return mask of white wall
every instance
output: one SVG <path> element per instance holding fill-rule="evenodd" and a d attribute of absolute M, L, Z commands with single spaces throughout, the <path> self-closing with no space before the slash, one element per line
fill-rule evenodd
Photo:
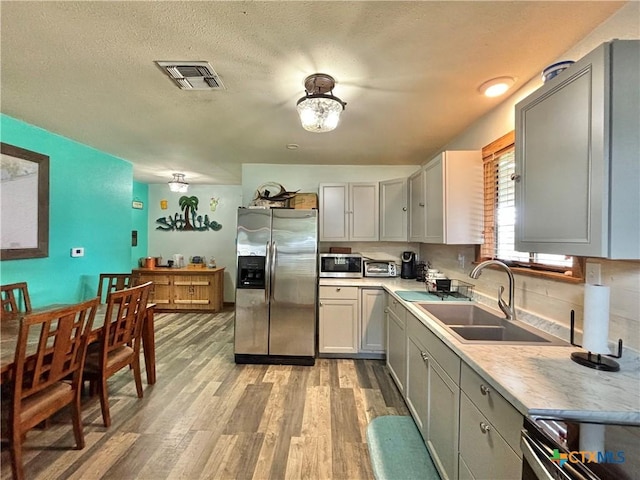
<path fill-rule="evenodd" d="M 157 229 L 159 223 L 155 220 L 180 213 L 179 199 L 183 194 L 170 192 L 167 185 L 149 185 L 148 202 L 148 256 L 161 256 L 166 260 L 172 258 L 173 254 L 183 254 L 186 262 L 192 256 L 205 256 L 207 260 L 214 256 L 218 267 L 225 267 L 224 284 L 224 302 L 233 302 L 235 297 L 236 261 L 235 245 L 237 221 L 237 209 L 242 203 L 241 187 L 237 185 L 226 186 L 218 185 L 191 185 L 186 195 L 198 197 L 199 203 L 197 213 L 203 216 L 208 215 L 209 219 L 217 222 L 223 226 L 219 231 L 162 231 Z M 211 197 L 219 200 L 215 211 L 211 211 L 210 204 Z M 167 200 L 169 207 L 165 210 L 161 209 L 160 200 Z"/>
<path fill-rule="evenodd" d="M 264 183 L 273 182 L 281 184 L 288 191 L 300 190 L 301 193 L 318 193 L 319 184 L 333 182 L 367 182 L 387 180 L 409 176 L 419 168 L 415 165 L 386 166 L 322 165 L 291 165 L 269 164 L 242 164 L 242 183 L 243 205 L 247 206 L 254 199 L 257 188 Z"/>
<path fill-rule="evenodd" d="M 602 267 L 602 282 L 611 287 L 611 312 L 609 336 L 610 342 L 615 342 L 621 337 L 626 345 L 640 351 L 640 261 L 614 261 L 595 259 Z M 568 326 L 570 311 L 575 309 L 577 328 L 582 329 L 584 286 L 525 276 L 516 275 L 516 306 L 537 316 L 555 321 Z M 542 85 L 541 77 L 536 76 L 512 96 L 442 148 L 447 150 L 479 149 L 514 129 L 514 108 L 516 103 Z M 640 2 L 630 2 L 555 61 L 570 59 L 577 60 L 604 42 L 614 39 L 640 39 Z M 474 247 L 435 246 L 421 245 L 421 256 L 454 278 L 469 280 L 468 273 L 471 269 L 470 262 L 474 255 Z M 476 285 L 476 290 L 495 298 L 499 285 L 506 285 L 506 276 L 500 271 L 487 271 L 477 280 L 470 281 Z M 466 268 L 462 269 L 458 263 L 458 253 L 465 254 Z"/>

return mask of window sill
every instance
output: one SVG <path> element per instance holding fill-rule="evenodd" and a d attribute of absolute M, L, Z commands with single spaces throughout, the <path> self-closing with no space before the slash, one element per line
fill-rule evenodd
<path fill-rule="evenodd" d="M 585 265 L 585 257 L 574 257 L 573 273 L 575 272 L 579 275 L 566 275 L 562 272 L 558 272 L 531 267 L 509 266 L 510 270 L 515 274 L 540 278 L 574 284 L 579 284 L 584 283 L 585 279 L 583 274 Z M 473 262 L 474 266 L 488 259 L 480 259 Z M 489 268 L 494 269 L 500 268 L 490 264 Z"/>
<path fill-rule="evenodd" d="M 584 278 L 566 275 L 562 273 L 548 271 L 536 270 L 530 268 L 520 267 L 510 267 L 510 268 L 514 274 L 522 274 L 522 275 L 559 281 L 568 283 L 577 284 L 584 283 Z"/>

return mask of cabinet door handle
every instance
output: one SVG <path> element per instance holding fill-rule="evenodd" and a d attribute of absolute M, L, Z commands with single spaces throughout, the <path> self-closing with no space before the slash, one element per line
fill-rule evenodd
<path fill-rule="evenodd" d="M 490 425 L 489 425 L 484 422 L 480 422 L 480 428 L 482 433 L 485 434 L 489 433 L 489 432 L 491 429 Z"/>
<path fill-rule="evenodd" d="M 520 174 L 513 173 L 510 178 L 511 180 L 516 182 L 520 182 L 521 176 Z"/>
<path fill-rule="evenodd" d="M 424 207 L 426 205 L 424 203 L 420 203 L 418 204 L 420 207 Z"/>
<path fill-rule="evenodd" d="M 488 387 L 483 384 L 480 385 L 480 390 L 482 395 L 489 395 L 490 391 L 491 391 L 489 387 Z"/>
<path fill-rule="evenodd" d="M 402 211 L 406 212 L 407 211 L 407 207 L 403 207 L 402 210 Z"/>
<path fill-rule="evenodd" d="M 341 288 L 339 287 L 337 288 L 336 289 L 337 292 L 341 291 Z"/>
<path fill-rule="evenodd" d="M 321 302 L 319 302 L 319 306 L 323 306 L 323 303 Z"/>

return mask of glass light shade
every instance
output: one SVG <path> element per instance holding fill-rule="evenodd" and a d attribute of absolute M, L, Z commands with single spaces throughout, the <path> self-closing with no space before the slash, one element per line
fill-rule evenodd
<path fill-rule="evenodd" d="M 173 180 L 168 182 L 169 188 L 171 192 L 182 193 L 187 193 L 189 184 L 184 180 L 184 174 L 173 174 Z"/>
<path fill-rule="evenodd" d="M 335 129 L 339 123 L 340 115 L 344 109 L 344 105 L 338 98 L 331 95 L 324 95 L 318 94 L 304 97 L 299 100 L 297 105 L 297 109 L 303 128 L 308 131 L 318 133 L 328 132 Z"/>

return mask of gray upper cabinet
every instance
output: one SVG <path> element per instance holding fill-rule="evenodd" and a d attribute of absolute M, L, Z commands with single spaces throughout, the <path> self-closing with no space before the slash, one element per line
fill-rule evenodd
<path fill-rule="evenodd" d="M 407 209 L 408 195 L 407 191 L 408 185 L 407 177 L 379 182 L 380 204 L 380 241 L 407 241 L 407 227 L 408 207 Z"/>
<path fill-rule="evenodd" d="M 518 214 L 516 224 L 516 250 L 523 251 L 601 257 L 616 259 L 640 259 L 640 40 L 608 42 L 600 46 L 516 105 L 516 206 Z"/>
<path fill-rule="evenodd" d="M 356 182 L 354 183 L 324 183 L 319 185 L 319 231 L 320 241 L 379 241 L 379 187 L 377 182 Z"/>
<path fill-rule="evenodd" d="M 483 222 L 483 174 L 481 151 L 444 151 L 431 160 L 417 172 L 409 177 L 409 241 L 426 243 L 447 244 L 481 244 L 483 240 L 482 236 Z"/>
<path fill-rule="evenodd" d="M 425 170 L 422 168 L 410 176 L 408 180 L 409 212 L 408 236 L 410 242 L 423 242 L 426 235 L 425 229 L 426 227 L 426 215 L 425 211 L 426 207 L 425 192 L 425 179 L 426 175 Z"/>

